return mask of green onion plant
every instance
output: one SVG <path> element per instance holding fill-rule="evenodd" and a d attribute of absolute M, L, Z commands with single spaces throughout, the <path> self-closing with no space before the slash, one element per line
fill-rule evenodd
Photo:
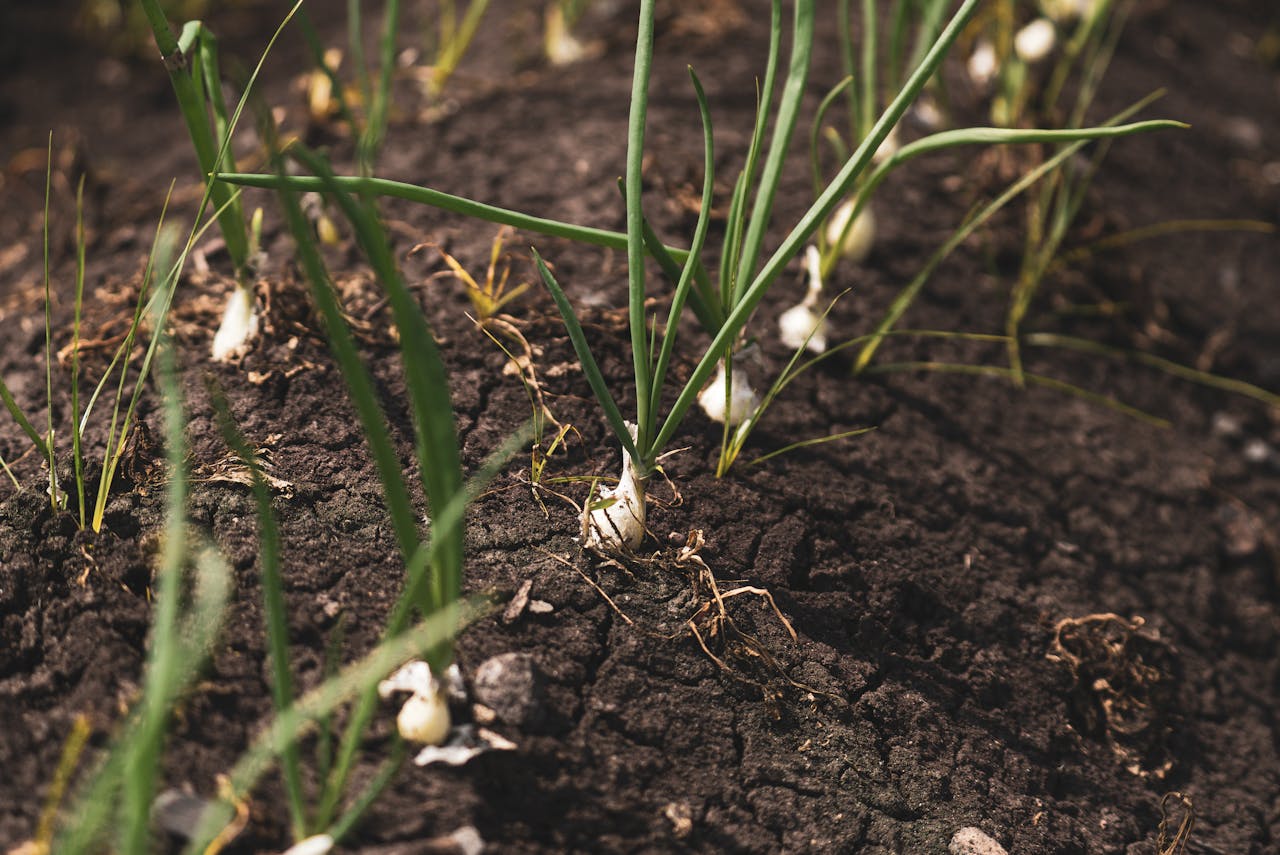
<path fill-rule="evenodd" d="M 771 45 L 760 97 L 761 107 L 744 168 L 736 181 L 719 258 L 719 281 L 714 283 L 700 259 L 708 232 L 713 180 L 713 136 L 709 109 L 697 76 L 690 74 L 703 122 L 705 170 L 701 212 L 689 249 L 674 251 L 658 238 L 643 215 L 640 175 L 652 58 L 653 1 L 641 3 L 633 79 L 624 188 L 627 228 L 625 235 L 524 215 L 425 188 L 368 178 L 320 179 L 312 177 L 221 175 L 227 183 L 312 190 L 327 182 L 358 193 L 392 195 L 541 233 L 626 249 L 628 262 L 629 310 L 637 418 L 630 424 L 606 384 L 567 295 L 539 255 L 534 259 L 561 313 L 589 383 L 624 451 L 624 472 L 617 488 L 606 488 L 586 508 L 584 523 L 587 543 L 607 549 L 634 548 L 644 532 L 644 485 L 658 468 L 659 459 L 702 390 L 718 372 L 725 372 L 724 408 L 731 411 L 733 356 L 755 309 L 782 272 L 855 186 L 874 190 L 892 168 L 920 154 L 960 145 L 1097 139 L 1175 125 L 1168 122 L 1062 131 L 1023 131 L 981 128 L 942 132 L 904 147 L 874 170 L 872 157 L 934 74 L 979 3 L 964 0 L 938 32 L 916 66 L 803 216 L 793 223 L 778 246 L 766 254 L 764 241 L 807 81 L 815 22 L 814 1 L 799 0 L 794 4 L 790 60 L 776 105 L 773 100 L 779 68 L 783 28 L 781 0 L 771 3 Z M 712 338 L 688 380 L 675 393 L 675 400 L 661 417 L 679 320 L 687 304 Z M 665 323 L 646 316 L 645 262 L 650 255 L 675 285 Z M 735 429 L 749 432 L 761 412 L 757 406 Z M 726 423 L 726 449 L 732 438 Z"/>
<path fill-rule="evenodd" d="M 237 355 L 256 336 L 257 324 L 254 289 L 255 272 L 260 263 L 257 233 L 246 218 L 241 201 L 231 188 L 207 177 L 226 168 L 235 168 L 229 140 L 235 123 L 224 96 L 220 72 L 217 40 L 211 30 L 200 21 L 187 21 L 176 38 L 158 0 L 140 0 L 179 104 L 206 186 L 206 196 L 217 211 L 217 220 L 232 267 L 234 285 L 213 341 L 211 355 L 215 360 L 224 361 Z"/>
<path fill-rule="evenodd" d="M 1086 339 L 1049 333 L 1024 333 L 1024 321 L 1045 279 L 1072 259 L 1091 253 L 1087 248 L 1064 254 L 1063 249 L 1112 142 L 1105 139 L 1087 156 L 1061 158 L 1061 144 L 1046 157 L 1056 164 L 1034 193 L 1027 194 L 1022 256 L 1006 314 L 1005 333 L 1009 378 L 1020 387 L 1028 382 L 1022 356 L 1022 346 L 1066 348 L 1111 357 L 1127 356 L 1143 364 L 1196 383 L 1233 392 L 1274 405 L 1280 397 L 1257 386 L 1184 366 L 1149 354 L 1129 354 Z M 1133 0 L 1041 0 L 1037 10 L 1057 28 L 1068 32 L 1040 87 L 1033 86 L 1034 80 L 1024 67 L 1037 60 L 1024 45 L 1014 44 L 1009 63 L 1013 80 L 1004 82 L 1001 91 L 1005 106 L 993 105 L 993 111 L 1015 122 L 1028 115 L 1059 118 L 1068 129 L 1081 127 L 1093 105 L 1133 6 Z M 1246 231 L 1267 233 L 1275 231 L 1275 224 L 1252 221 L 1222 220 L 1190 220 L 1159 223 L 1098 241 L 1098 249 L 1128 244 L 1134 241 L 1187 231 Z M 1141 103 L 1150 103 L 1160 96 L 1159 91 Z M 1064 103 L 1069 93 L 1075 93 L 1069 103 Z"/>
<path fill-rule="evenodd" d="M 546 5 L 544 14 L 543 51 L 549 63 L 554 66 L 569 65 L 582 59 L 589 54 L 590 49 L 574 36 L 573 29 L 585 11 L 589 0 L 551 0 Z"/>
<path fill-rule="evenodd" d="M 464 484 L 447 376 L 427 320 L 400 273 L 373 200 L 352 195 L 335 180 L 326 161 L 298 143 L 289 147 L 287 156 L 320 178 L 325 192 L 348 221 L 385 294 L 399 332 L 403 369 L 414 428 L 414 447 L 423 491 L 428 501 L 430 537 L 427 547 L 394 444 L 369 371 L 361 360 L 336 293 L 296 193 L 283 185 L 278 195 L 314 301 L 322 317 L 332 353 L 340 369 L 377 468 L 398 545 L 407 570 L 404 589 L 386 623 L 384 639 L 390 643 L 404 633 L 415 610 L 426 617 L 455 607 L 461 594 L 463 571 L 463 530 L 461 514 L 448 511 L 472 494 Z M 369 798 L 356 798 L 347 813 L 339 815 L 359 745 L 376 711 L 377 697 L 372 686 L 361 693 L 336 750 L 323 764 L 328 768 L 315 811 L 301 826 L 309 832 L 344 830 L 353 819 L 349 811 L 367 806 Z M 425 652 L 434 675 L 443 676 L 453 661 L 452 632 Z M 278 178 L 284 178 L 286 159 L 264 114 L 264 134 L 269 141 Z M 390 779 L 389 775 L 377 777 L 380 786 Z"/>

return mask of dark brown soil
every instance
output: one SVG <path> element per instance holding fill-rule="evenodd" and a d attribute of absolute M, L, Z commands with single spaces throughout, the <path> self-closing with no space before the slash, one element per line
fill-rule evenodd
<path fill-rule="evenodd" d="M 363 852 L 445 852 L 439 837 L 472 824 L 494 852 L 942 852 L 956 829 L 975 824 L 1015 853 L 1155 853 L 1162 795 L 1180 790 L 1195 806 L 1189 853 L 1280 852 L 1280 420 L 1258 402 L 1188 384 L 1132 362 L 1031 350 L 1028 367 L 1169 419 L 1165 429 L 1053 390 L 932 373 L 853 380 L 839 358 L 790 386 L 766 418 L 741 462 L 796 440 L 872 425 L 875 432 L 713 476 L 719 431 L 699 414 L 688 419 L 665 466 L 683 501 L 654 508 L 647 560 L 614 567 L 580 554 L 573 510 L 547 495 L 546 516 L 527 488 L 528 458 L 515 460 L 468 516 L 468 588 L 511 597 L 526 583 L 552 610 L 485 618 L 461 636 L 458 655 L 468 681 L 486 658 L 513 651 L 531 655 L 544 684 L 536 716 L 494 727 L 519 745 L 455 769 L 406 767 L 345 846 Z M 174 315 L 187 399 L 193 524 L 218 543 L 236 569 L 238 590 L 207 674 L 180 707 L 166 759 L 166 786 L 207 795 L 271 714 L 252 497 L 244 486 L 215 479 L 227 457 L 204 390 L 210 376 L 227 390 L 242 428 L 293 487 L 278 494 L 295 671 L 305 688 L 319 681 L 326 644 L 341 621 L 348 660 L 373 645 L 402 574 L 372 466 L 276 220 L 268 216 L 267 331 L 238 367 L 212 366 L 205 357 L 225 283 L 225 256 L 209 244 L 210 274 L 191 273 Z M 65 42 L 66 15 L 5 8 L 1 87 L 0 371 L 28 410 L 44 419 L 39 231 L 46 134 L 54 130 L 55 346 L 69 342 L 74 182 L 86 173 L 91 330 L 125 314 L 169 179 L 188 210 L 196 171 L 159 64 L 104 56 L 88 38 Z M 138 688 L 149 622 L 148 588 L 164 501 L 154 393 L 101 536 L 79 533 L 71 516 L 50 514 L 38 462 L 5 417 L 0 447 L 27 489 L 0 488 L 0 840 L 5 850 L 31 837 L 72 720 L 88 714 L 101 746 Z M 1192 130 L 1118 142 L 1097 181 L 1073 243 L 1162 220 L 1223 217 L 1275 220 L 1280 212 L 1280 73 L 1254 51 L 1276 15 L 1265 0 L 1143 2 L 1102 90 L 1100 116 L 1162 86 L 1170 92 L 1152 113 L 1186 120 Z M 499 4 L 445 109 L 426 121 L 409 86 L 382 159 L 382 174 L 545 215 L 618 229 L 633 9 L 591 21 L 605 54 L 564 71 L 538 67 L 528 4 Z M 1029 325 L 1149 352 L 1273 389 L 1280 388 L 1280 243 L 1273 234 L 1181 234 L 1098 256 L 1048 282 Z M 688 234 L 694 214 L 680 204 L 701 182 L 699 128 L 683 65 L 694 62 L 713 102 L 719 161 L 727 178 L 744 156 L 765 32 L 721 1 L 707 14 L 668 10 L 662 24 L 651 124 L 648 210 L 666 235 Z M 386 205 L 391 231 L 448 360 L 466 466 L 472 470 L 530 415 L 525 394 L 499 351 L 466 320 L 467 304 L 434 250 L 406 254 L 420 240 L 440 244 L 473 270 L 482 269 L 495 228 L 404 205 Z M 968 153 L 918 163 L 879 195 L 880 242 L 864 270 L 842 270 L 834 322 L 849 335 L 865 332 L 979 193 L 995 186 L 991 161 Z M 557 417 L 579 430 L 549 475 L 613 475 L 618 456 L 545 293 L 514 303 Z M 1000 331 L 1021 237 L 1010 217 L 943 266 L 907 319 L 913 328 Z M 629 399 L 620 255 L 518 235 L 515 276 L 532 277 L 523 245 L 536 242 L 580 306 L 616 394 Z M 366 268 L 348 246 L 330 255 L 410 468 L 411 436 L 390 322 Z M 258 791 L 237 851 L 277 851 L 286 846 L 281 788 L 272 779 Z M 701 555 L 725 592 L 744 585 L 769 590 L 799 641 L 759 595 L 728 599 L 729 623 L 709 619 L 709 587 L 677 549 L 694 530 L 706 535 Z M 268 97 L 300 129 L 301 101 L 287 79 L 305 67 L 295 33 L 263 71 Z M 228 52 L 253 60 L 275 12 L 256 6 L 217 21 Z M 1000 350 L 914 340 L 884 348 L 883 359 L 1001 362 Z M 760 308 L 761 378 L 784 364 L 772 319 L 800 293 L 797 274 Z M 826 32 L 811 84 L 815 100 L 838 78 L 836 47 Z M 391 706 L 360 757 L 366 777 L 390 748 Z M 779 204 L 783 221 L 808 205 L 800 171 Z M 310 137 L 348 159 L 350 144 L 323 128 Z M 326 5 L 312 13 L 337 40 L 341 15 Z M 85 355 L 90 378 L 106 365 L 102 350 Z M 956 88 L 957 107 L 976 115 L 971 92 Z M 675 374 L 688 376 L 695 333 Z"/>

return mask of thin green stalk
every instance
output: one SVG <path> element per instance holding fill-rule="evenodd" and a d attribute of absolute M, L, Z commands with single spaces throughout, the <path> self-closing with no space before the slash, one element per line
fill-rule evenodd
<path fill-rule="evenodd" d="M 812 438 L 792 443 L 764 454 L 752 460 L 749 465 L 756 465 L 778 456 L 800 449 L 828 443 L 865 434 L 875 430 L 875 427 L 865 427 L 847 431 L 832 435 Z"/>
<path fill-rule="evenodd" d="M 4 459 L 2 455 L 0 455 L 0 468 L 12 483 L 16 491 L 21 491 L 22 489 L 21 485 L 9 465 Z"/>
<path fill-rule="evenodd" d="M 80 338 L 86 262 L 86 241 L 83 216 L 83 199 L 84 179 L 83 175 L 78 183 L 76 199 L 76 260 L 75 289 L 71 351 L 71 421 L 74 475 L 77 493 L 77 508 L 79 528 L 83 530 L 86 525 L 86 509 L 79 391 L 80 369 Z"/>
<path fill-rule="evenodd" d="M 737 277 L 741 266 L 742 248 L 747 220 L 746 200 L 755 183 L 760 153 L 763 149 L 780 54 L 782 27 L 782 0 L 774 0 L 771 4 L 770 37 L 763 87 L 758 90 L 754 127 L 744 167 L 736 182 L 727 220 L 720 265 L 721 313 L 727 314 L 737 287 Z"/>
<path fill-rule="evenodd" d="M 633 460 L 642 478 L 648 473 L 649 463 L 646 459 L 654 425 L 651 413 L 652 391 L 651 367 L 645 346 L 645 247 L 643 235 L 644 221 L 642 203 L 642 167 L 648 97 L 648 84 L 651 72 L 653 45 L 653 20 L 654 0 L 641 0 L 637 35 L 627 138 L 627 153 L 625 171 L 625 192 L 630 330 L 637 404 L 637 444 L 642 456 Z"/>
<path fill-rule="evenodd" d="M 177 280 L 177 269 L 161 274 L 164 278 L 148 300 L 157 272 L 156 260 L 165 240 L 165 220 L 174 185 L 171 181 L 145 267 L 133 317 L 124 339 L 90 400 L 80 424 L 81 431 L 101 392 L 118 363 L 120 374 L 115 394 L 91 525 L 93 531 L 100 532 L 105 508 L 116 469 L 125 449 L 137 400 L 149 372 L 150 363 Z M 147 355 L 136 379 L 133 395 L 121 421 L 121 410 L 128 374 L 128 363 L 145 311 L 149 311 L 159 324 L 152 332 Z"/>
<path fill-rule="evenodd" d="M 774 130 L 753 208 L 749 218 L 733 290 L 733 303 L 739 302 L 758 264 L 765 231 L 770 222 L 775 198 L 794 132 L 809 72 L 815 21 L 813 0 L 797 0 L 795 7 L 790 66 L 776 115 Z"/>
<path fill-rule="evenodd" d="M 1066 267 L 1100 252 L 1127 246 L 1141 241 L 1169 235 L 1191 232 L 1212 232 L 1235 231 L 1250 233 L 1272 234 L 1278 231 L 1276 224 L 1259 220 L 1221 219 L 1181 219 L 1164 221 L 1140 227 L 1099 239 L 1057 256 L 1049 272 Z"/>
<path fill-rule="evenodd" d="M 901 83 L 903 71 L 902 66 L 902 58 L 908 30 L 915 4 L 909 0 L 895 0 L 891 10 L 889 31 L 890 35 L 887 55 L 884 68 L 887 73 L 881 76 L 883 86 L 889 98 Z"/>
<path fill-rule="evenodd" d="M 215 138 L 203 95 L 197 87 L 204 83 L 191 75 L 191 61 L 174 36 L 158 0 L 140 0 L 175 93 L 206 184 L 209 197 L 220 214 L 219 222 L 228 253 L 235 268 L 237 282 L 241 280 L 248 257 L 248 239 L 242 211 L 230 204 L 230 188 L 208 178 L 213 173 L 221 171 L 222 165 L 229 162 L 227 151 L 229 138 L 221 141 Z"/>
<path fill-rule="evenodd" d="M 626 250 L 628 237 L 623 233 L 538 217 L 483 203 L 424 187 L 385 179 L 354 176 L 335 176 L 332 180 L 335 187 L 359 196 L 376 196 L 401 199 L 426 205 L 464 216 L 528 231 L 545 236 L 569 239 L 577 242 L 613 249 Z M 299 192 L 325 192 L 327 183 L 319 177 L 245 173 L 219 173 L 216 177 L 219 181 L 234 185 L 271 189 L 286 189 Z M 687 249 L 668 246 L 667 251 L 680 263 L 687 257 Z"/>
<path fill-rule="evenodd" d="M 571 342 L 581 363 L 583 372 L 612 429 L 633 461 L 640 461 L 644 459 L 625 424 L 625 420 L 618 405 L 612 395 L 590 348 L 586 341 L 585 334 L 563 290 L 537 251 L 531 247 L 531 252 L 542 279 L 551 293 L 564 322 Z"/>
<path fill-rule="evenodd" d="M 333 733 L 334 726 L 332 714 L 327 712 L 317 720 L 317 736 L 315 753 L 316 763 L 316 780 L 327 781 L 332 768 L 334 756 Z M 326 642 L 322 679 L 326 681 L 337 675 L 340 671 L 342 651 L 345 634 L 345 624 L 346 612 L 340 614 Z"/>
<path fill-rule="evenodd" d="M 825 185 L 822 175 L 820 144 L 825 118 L 830 109 L 841 94 L 853 84 L 853 78 L 847 77 L 830 90 L 820 103 L 811 126 L 809 141 L 809 154 L 814 197 L 821 193 Z M 824 249 L 824 237 L 820 229 L 819 234 L 820 249 Z"/>
<path fill-rule="evenodd" d="M 49 446 L 30 422 L 17 403 L 7 385 L 0 378 L 0 397 L 11 416 L 32 442 L 40 456 L 46 460 L 50 457 Z"/>
<path fill-rule="evenodd" d="M 432 92 L 438 94 L 445 86 L 461 62 L 472 42 L 479 25 L 489 5 L 489 0 L 470 0 L 461 24 L 456 27 L 450 27 L 442 39 L 442 43 L 434 61 L 431 79 Z"/>
<path fill-rule="evenodd" d="M 393 740 L 389 756 L 382 764 L 378 772 L 348 808 L 328 830 L 328 834 L 336 842 L 340 842 L 345 838 L 373 804 L 387 788 L 401 768 L 408 753 L 405 741 L 397 736 Z"/>
<path fill-rule="evenodd" d="M 249 471 L 258 519 L 259 539 L 259 564 L 268 652 L 272 675 L 271 687 L 273 702 L 278 714 L 287 709 L 294 701 L 294 686 L 289 657 L 288 616 L 284 596 L 284 587 L 281 570 L 281 546 L 279 529 L 271 505 L 271 494 L 262 473 L 261 463 L 236 424 L 224 392 L 214 384 L 210 386 L 211 399 L 224 440 Z M 298 748 L 296 744 L 287 746 L 280 756 L 290 818 L 291 833 L 295 841 L 303 839 L 307 832 Z"/>
<path fill-rule="evenodd" d="M 692 293 L 694 274 L 708 231 L 714 191 L 714 143 L 712 122 L 704 90 L 692 68 L 688 70 L 693 84 L 703 126 L 704 144 L 704 181 L 699 215 L 688 257 L 679 275 L 668 314 L 659 355 L 653 369 L 654 382 L 649 412 L 656 413 L 659 409 L 668 370 L 678 332 L 679 321 L 687 297 Z"/>
<path fill-rule="evenodd" d="M 46 414 L 46 462 L 49 474 L 48 494 L 54 513 L 58 510 L 61 503 L 56 467 L 53 404 L 53 359 L 51 314 L 52 310 L 50 261 L 49 218 L 52 168 L 52 131 L 48 139 L 46 179 L 42 229 L 43 241 L 44 318 L 45 322 Z"/>
<path fill-rule="evenodd" d="M 386 136 L 392 78 L 395 67 L 395 49 L 400 19 L 400 0 L 386 0 L 383 27 L 379 43 L 379 73 L 377 89 L 371 93 L 372 102 L 368 102 L 368 118 L 366 128 L 360 139 L 358 157 L 361 174 L 372 174 L 376 160 Z"/>
<path fill-rule="evenodd" d="M 867 134 L 873 126 L 875 120 L 877 105 L 876 89 L 878 46 L 877 0 L 862 0 L 862 50 L 860 114 L 858 124 L 860 136 Z"/>
<path fill-rule="evenodd" d="M 169 394 L 165 399 L 163 411 L 169 472 L 167 495 L 168 513 L 155 581 L 155 607 L 152 634 L 140 705 L 138 734 L 124 762 L 123 793 L 119 852 L 140 853 L 146 850 L 151 808 L 159 766 L 159 757 L 169 717 L 186 663 L 182 657 L 183 643 L 179 634 L 180 601 L 182 568 L 187 552 L 186 522 L 184 509 L 186 493 L 184 418 L 175 382 L 165 379 Z M 171 348 L 165 347 L 160 352 L 160 372 L 164 378 L 172 378 Z"/>

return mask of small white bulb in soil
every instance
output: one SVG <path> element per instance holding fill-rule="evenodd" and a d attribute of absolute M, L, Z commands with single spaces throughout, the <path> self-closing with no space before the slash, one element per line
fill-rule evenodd
<path fill-rule="evenodd" d="M 252 339 L 257 335 L 258 327 L 254 293 L 250 288 L 237 285 L 229 295 L 221 323 L 214 337 L 211 354 L 214 361 L 227 361 L 243 353 Z"/>
<path fill-rule="evenodd" d="M 326 855 L 334 848 L 335 840 L 330 834 L 319 834 L 307 838 L 295 844 L 281 855 Z"/>
<path fill-rule="evenodd" d="M 405 702 L 397 716 L 397 727 L 400 734 L 406 741 L 427 745 L 439 745 L 444 741 L 451 728 L 451 718 L 445 693 L 437 686 L 433 686 L 425 692 L 416 692 Z"/>
<path fill-rule="evenodd" d="M 801 303 L 785 311 L 779 318 L 779 332 L 782 343 L 789 348 L 796 350 L 803 347 L 814 353 L 821 353 L 826 350 L 828 325 L 825 317 L 817 311 L 817 305 L 823 286 L 821 275 L 821 258 L 816 246 L 810 245 L 806 251 L 805 265 L 808 275 L 808 286 L 806 295 Z"/>
<path fill-rule="evenodd" d="M 877 148 L 873 156 L 873 163 L 879 165 L 896 154 L 900 147 L 900 139 L 897 125 L 895 125 Z"/>
<path fill-rule="evenodd" d="M 830 245 L 839 247 L 839 256 L 860 265 L 869 255 L 875 238 L 876 224 L 869 205 L 865 206 L 851 226 L 847 226 L 855 208 L 855 200 L 846 200 L 835 212 L 828 221 L 826 228 L 826 238 Z"/>
<path fill-rule="evenodd" d="M 920 98 L 914 108 L 914 116 L 928 131 L 935 132 L 941 130 L 945 122 L 945 117 L 935 98 L 928 93 L 924 93 Z"/>
<path fill-rule="evenodd" d="M 551 66 L 566 66 L 580 61 L 586 57 L 589 52 L 586 46 L 573 36 L 568 27 L 560 3 L 553 0 L 549 4 L 545 15 L 544 34 L 544 52 Z"/>
<path fill-rule="evenodd" d="M 743 371 L 735 371 L 729 397 L 726 402 L 726 386 L 730 385 L 723 359 L 718 363 L 716 373 L 711 381 L 698 395 L 698 402 L 705 413 L 712 421 L 732 427 L 741 423 L 753 416 L 759 407 L 761 400 L 757 392 L 750 384 Z"/>
<path fill-rule="evenodd" d="M 998 62 L 994 46 L 989 40 L 981 39 L 977 43 L 966 64 L 967 72 L 972 82 L 980 88 L 985 88 L 994 78 L 998 70 Z"/>
<path fill-rule="evenodd" d="M 617 487 L 601 487 L 588 505 L 585 512 L 586 546 L 607 552 L 632 551 L 640 545 L 645 535 L 646 507 L 645 479 L 639 477 L 629 454 L 624 448 L 622 455 L 622 472 Z M 634 440 L 638 431 L 635 425 L 626 423 Z"/>
<path fill-rule="evenodd" d="M 1056 43 L 1056 28 L 1053 22 L 1047 18 L 1038 18 L 1022 28 L 1015 36 L 1014 45 L 1017 56 L 1026 64 L 1035 64 L 1046 58 L 1052 51 Z"/>

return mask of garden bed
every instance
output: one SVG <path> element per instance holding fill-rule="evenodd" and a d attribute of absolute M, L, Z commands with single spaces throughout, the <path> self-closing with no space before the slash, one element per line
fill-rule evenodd
<path fill-rule="evenodd" d="M 498 609 L 463 632 L 457 650 L 465 677 L 496 654 L 527 654 L 541 678 L 530 709 L 491 726 L 517 745 L 456 768 L 406 766 L 342 847 L 363 852 L 453 852 L 455 831 L 471 825 L 493 851 L 942 852 L 959 828 L 976 825 L 1014 853 L 1156 853 L 1165 794 L 1182 792 L 1194 809 L 1188 853 L 1266 853 L 1280 844 L 1280 418 L 1263 404 L 1186 382 L 1135 362 L 1049 349 L 1027 351 L 1028 367 L 1170 421 L 1166 428 L 1056 390 L 930 371 L 851 378 L 849 358 L 830 359 L 785 390 L 728 476 L 714 478 L 721 429 L 696 413 L 683 424 L 655 493 L 643 559 L 613 564 L 582 554 L 577 513 L 558 497 L 530 490 L 528 454 L 519 454 L 467 513 L 467 589 L 497 595 Z M 205 358 L 228 281 L 215 243 L 180 289 L 173 318 L 187 412 L 192 520 L 234 563 L 237 592 L 209 667 L 178 709 L 164 759 L 165 788 L 207 796 L 272 713 L 259 586 L 254 497 L 237 481 L 209 402 L 209 378 L 225 389 L 242 430 L 271 463 L 283 541 L 294 672 L 305 689 L 320 681 L 328 643 L 340 625 L 345 660 L 373 646 L 404 576 L 378 480 L 277 216 L 267 215 L 263 336 L 237 366 Z M 85 327 L 109 335 L 127 311 L 170 178 L 180 207 L 195 204 L 197 171 L 160 64 L 100 56 L 87 40 L 69 46 L 55 16 L 14 9 L 1 88 L 0 371 L 29 413 L 43 414 L 44 386 L 40 231 L 46 133 L 54 130 L 54 347 L 68 343 L 75 182 L 86 173 L 89 274 Z M 164 512 L 159 402 L 150 394 L 101 535 L 84 534 L 40 492 L 40 464 L 13 423 L 0 419 L 0 451 L 28 489 L 0 486 L 0 838 L 5 851 L 32 837 L 73 720 L 87 714 L 99 747 L 138 691 L 151 612 L 147 595 Z M 537 20 L 523 4 L 497 4 L 443 109 L 431 111 L 407 84 L 378 173 L 541 215 L 619 230 L 634 10 L 588 20 L 604 53 L 564 69 L 546 69 L 512 35 Z M 1280 112 L 1280 70 L 1258 52 L 1279 23 L 1265 1 L 1139 3 L 1099 97 L 1105 115 L 1162 86 L 1170 93 L 1150 111 L 1193 127 L 1115 142 L 1078 226 L 1090 238 L 1169 219 L 1276 219 L 1280 212 Z M 1280 243 L 1274 234 L 1187 232 L 1095 255 L 1050 280 L 1027 325 L 1147 353 L 1280 390 Z M 702 174 L 701 134 L 685 63 L 706 82 L 726 176 L 745 154 L 768 25 L 727 1 L 705 13 L 669 10 L 659 26 L 646 183 L 654 225 L 667 237 L 692 232 Z M 395 202 L 384 207 L 397 254 L 437 336 L 450 374 L 465 468 L 471 472 L 531 415 L 527 395 L 502 354 L 466 317 L 469 305 L 433 246 L 480 273 L 497 227 Z M 865 332 L 979 195 L 996 187 L 1000 161 L 966 152 L 917 161 L 878 193 L 880 240 L 864 267 L 841 266 L 833 325 L 850 336 Z M 618 455 L 550 298 L 539 286 L 512 303 L 555 418 L 576 428 L 546 476 L 614 475 Z M 1000 332 L 1022 237 L 1012 215 L 978 234 L 938 271 L 908 318 L 912 328 Z M 629 395 L 624 255 L 520 233 L 510 242 L 516 278 L 537 280 L 524 247 L 535 244 L 577 305 L 615 396 Z M 327 256 L 410 468 L 413 435 L 389 313 L 367 268 L 348 244 Z M 273 776 L 255 794 L 234 852 L 287 848 L 282 788 Z M 302 131 L 303 104 L 287 79 L 306 67 L 289 33 L 262 73 L 268 100 Z M 786 273 L 757 316 L 761 378 L 786 364 L 773 320 L 802 293 L 799 271 Z M 1000 361 L 1000 346 L 915 340 L 886 344 L 887 359 Z M 275 13 L 256 6 L 220 23 L 225 53 L 256 59 Z M 388 704 L 360 756 L 366 778 L 390 748 L 395 709 Z M 836 45 L 819 35 L 812 102 L 840 77 Z M 873 425 L 872 433 L 742 465 L 790 442 Z M 812 199 L 799 169 L 782 187 L 781 218 L 798 217 Z M 321 127 L 309 139 L 349 158 L 350 142 Z M 340 10 L 316 8 L 321 31 L 342 39 Z M 85 350 L 86 372 L 97 377 L 109 352 Z M 682 549 L 700 531 L 703 567 Z M 956 109 L 979 115 L 958 83 Z M 584 485 L 555 487 L 582 502 Z"/>

